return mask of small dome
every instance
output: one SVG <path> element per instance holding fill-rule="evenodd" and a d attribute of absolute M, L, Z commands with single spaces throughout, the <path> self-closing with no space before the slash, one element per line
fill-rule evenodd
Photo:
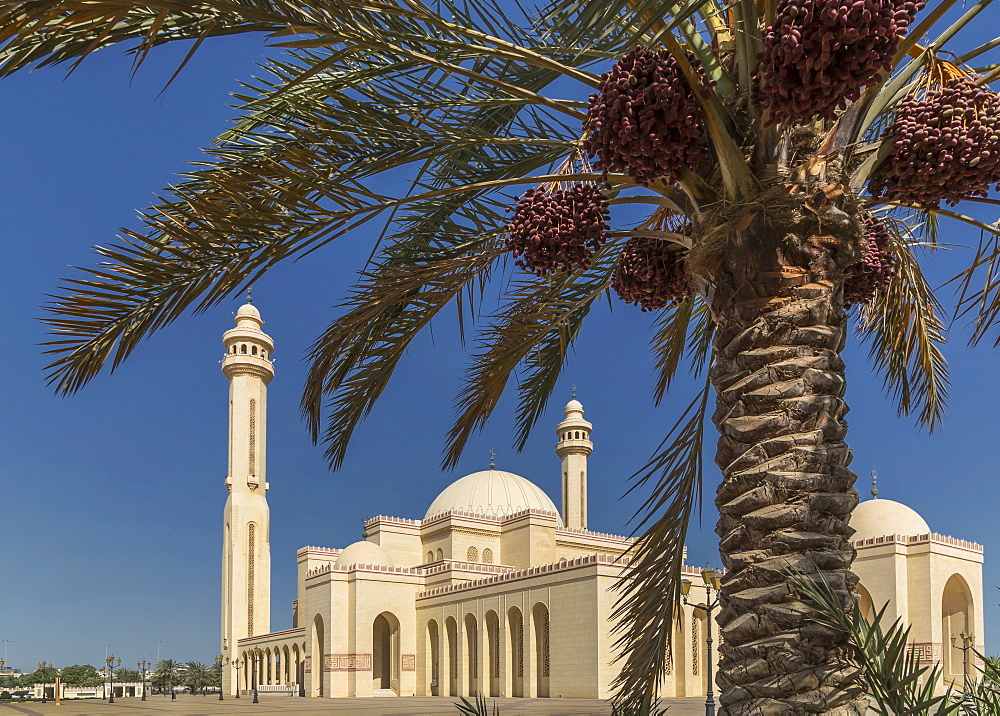
<path fill-rule="evenodd" d="M 556 513 L 559 525 L 563 523 L 558 517 L 558 510 L 543 490 L 525 478 L 515 474 L 499 470 L 492 469 L 471 474 L 457 480 L 442 491 L 432 503 L 425 515 L 425 521 L 448 511 L 460 511 L 472 513 L 482 513 L 493 516 L 504 516 L 528 509 L 533 509 Z"/>
<path fill-rule="evenodd" d="M 860 503 L 855 509 L 850 520 L 850 526 L 856 530 L 851 540 L 861 540 L 895 534 L 909 536 L 931 533 L 931 531 L 925 520 L 913 509 L 901 503 L 886 499 L 872 499 Z"/>
<path fill-rule="evenodd" d="M 260 320 L 261 316 L 259 311 L 252 303 L 244 303 L 238 310 L 236 314 L 236 318 L 245 317 L 251 317 Z"/>
<path fill-rule="evenodd" d="M 577 399 L 573 399 L 567 403 L 564 410 L 564 414 L 569 418 L 570 413 L 576 413 L 583 414 L 583 406 Z"/>
<path fill-rule="evenodd" d="M 391 557 L 381 546 L 376 543 L 362 540 L 351 544 L 341 552 L 336 563 L 337 566 L 348 567 L 355 565 L 368 565 L 394 567 L 394 563 Z"/>

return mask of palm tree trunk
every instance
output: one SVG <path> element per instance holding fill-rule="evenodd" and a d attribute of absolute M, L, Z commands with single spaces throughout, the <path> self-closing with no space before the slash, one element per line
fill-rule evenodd
<path fill-rule="evenodd" d="M 849 541 L 853 531 L 846 522 L 858 501 L 846 438 L 844 365 L 839 355 L 845 341 L 845 321 L 840 274 L 847 257 L 831 256 L 829 243 L 813 237 L 799 250 L 789 249 L 788 241 L 758 225 L 744 251 L 721 271 L 712 303 L 717 325 L 712 381 L 717 392 L 717 409 L 713 418 L 720 435 L 716 460 L 724 475 L 715 501 L 721 515 L 716 528 L 725 569 L 719 618 L 721 660 L 717 679 L 723 714 L 866 714 L 867 701 L 862 673 L 845 636 L 811 622 L 811 610 L 787 583 L 786 572 L 821 573 L 849 605 L 858 578 L 849 570 L 856 553 Z"/>

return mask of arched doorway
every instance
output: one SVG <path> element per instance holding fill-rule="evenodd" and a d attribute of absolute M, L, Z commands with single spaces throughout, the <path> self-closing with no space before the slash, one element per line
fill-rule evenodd
<path fill-rule="evenodd" d="M 304 687 L 304 682 L 302 676 L 302 667 L 300 651 L 297 643 L 292 645 L 291 653 L 291 657 L 294 681 L 297 685 L 297 692 L 299 696 L 305 696 Z"/>
<path fill-rule="evenodd" d="M 429 693 L 433 696 L 439 696 L 441 692 L 440 651 L 440 638 L 438 626 L 436 620 L 431 620 L 428 624 L 427 630 L 428 644 L 428 658 L 426 663 L 429 665 Z"/>
<path fill-rule="evenodd" d="M 537 693 L 538 698 L 549 698 L 550 660 L 550 635 L 549 612 L 545 604 L 539 603 L 532 608 L 532 620 L 534 628 L 535 654 Z"/>
<path fill-rule="evenodd" d="M 687 695 L 687 672 L 689 668 L 689 661 L 687 657 L 687 652 L 684 629 L 685 625 L 684 613 L 682 609 L 674 625 L 674 632 L 672 642 L 673 661 L 672 666 L 675 687 L 674 696 L 683 697 Z"/>
<path fill-rule="evenodd" d="M 377 616 L 373 623 L 373 690 L 391 690 L 398 695 L 399 691 L 399 670 L 400 666 L 399 649 L 399 623 L 397 618 L 389 612 L 384 612 Z"/>
<path fill-rule="evenodd" d="M 519 608 L 511 607 L 508 611 L 507 645 L 509 657 L 508 662 L 508 668 L 510 672 L 511 691 L 510 696 L 517 697 L 524 697 L 523 681 L 524 671 L 524 650 L 523 617 Z"/>
<path fill-rule="evenodd" d="M 487 667 L 489 696 L 497 698 L 500 694 L 501 671 L 500 666 L 500 632 L 498 615 L 495 611 L 491 610 L 486 613 L 485 618 L 487 641 L 487 655 L 489 662 Z"/>
<path fill-rule="evenodd" d="M 705 611 L 695 609 L 693 613 L 691 635 L 692 663 L 692 675 L 694 679 L 694 683 L 699 685 L 699 694 L 707 691 L 708 680 L 706 631 L 707 621 Z"/>
<path fill-rule="evenodd" d="M 479 696 L 479 671 L 478 666 L 479 658 L 479 649 L 478 626 L 476 617 L 471 613 L 466 615 L 465 619 L 466 645 L 466 651 L 467 657 L 466 664 L 468 676 L 468 695 L 473 696 Z"/>
<path fill-rule="evenodd" d="M 858 608 L 862 617 L 871 624 L 875 613 L 873 600 L 868 590 L 862 584 L 859 583 L 855 586 L 858 593 Z"/>
<path fill-rule="evenodd" d="M 956 637 L 956 644 L 961 642 L 960 635 L 963 631 L 967 634 L 973 634 L 975 622 L 972 594 L 965 580 L 957 573 L 950 577 L 945 586 L 942 597 L 942 657 L 943 679 L 946 683 L 953 682 L 960 686 L 963 675 L 963 654 L 968 661 L 964 662 L 969 674 L 976 675 L 972 650 L 964 652 L 951 646 L 950 637 Z"/>
<path fill-rule="evenodd" d="M 323 662 L 325 630 L 322 618 L 318 613 L 313 622 L 313 631 L 310 658 L 311 680 L 310 689 L 312 696 L 319 697 L 324 696 Z"/>
<path fill-rule="evenodd" d="M 458 696 L 458 655 L 457 650 L 458 646 L 457 623 L 455 617 L 448 617 L 446 621 L 447 642 L 448 656 L 448 695 L 453 696 Z"/>

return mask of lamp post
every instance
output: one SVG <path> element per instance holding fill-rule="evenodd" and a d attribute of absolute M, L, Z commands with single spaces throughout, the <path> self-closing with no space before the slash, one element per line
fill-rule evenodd
<path fill-rule="evenodd" d="M 141 673 L 142 682 L 141 691 L 141 701 L 146 701 L 146 673 L 151 665 L 149 661 L 145 660 L 141 660 L 136 664 Z"/>
<path fill-rule="evenodd" d="M 42 676 L 43 680 L 42 687 L 42 703 L 47 703 L 46 696 L 46 684 L 44 674 Z M 38 670 L 41 671 L 46 668 L 54 666 L 50 663 L 42 661 L 37 666 Z"/>
<path fill-rule="evenodd" d="M 713 688 L 712 625 L 712 611 L 719 606 L 719 591 L 721 587 L 721 579 L 717 576 L 717 572 L 706 565 L 701 574 L 706 592 L 706 604 L 691 604 L 688 599 L 693 584 L 688 580 L 682 580 L 681 591 L 684 603 L 695 609 L 702 610 L 706 615 L 706 633 L 707 655 L 706 661 L 707 673 L 707 696 L 705 704 L 705 716 L 716 716 Z"/>
<path fill-rule="evenodd" d="M 259 703 L 258 696 L 257 683 L 258 657 L 263 655 L 263 650 L 259 647 L 255 647 L 251 649 L 251 653 L 253 656 L 253 699 L 252 703 Z"/>
<path fill-rule="evenodd" d="M 236 671 L 236 686 L 237 686 L 235 699 L 240 699 L 240 671 L 238 671 L 246 665 L 238 657 L 235 661 L 231 660 L 227 657 L 226 659 L 226 663 L 233 667 Z"/>
<path fill-rule="evenodd" d="M 219 700 L 222 701 L 224 700 L 223 693 L 223 689 L 221 683 L 222 668 L 224 663 L 224 658 L 221 654 L 214 659 L 216 663 L 220 677 L 220 685 Z"/>
<path fill-rule="evenodd" d="M 119 667 L 121 664 L 121 659 L 110 655 L 105 660 L 109 674 L 110 690 L 109 704 L 114 704 L 114 688 L 113 684 L 114 678 L 114 669 Z"/>
<path fill-rule="evenodd" d="M 975 641 L 975 636 L 967 633 L 964 630 L 958 635 L 961 640 L 961 646 L 956 643 L 957 639 L 954 635 L 950 637 L 951 644 L 953 648 L 963 651 L 963 703 L 971 703 L 971 697 L 968 691 L 968 662 L 967 653 L 970 649 L 974 649 Z"/>

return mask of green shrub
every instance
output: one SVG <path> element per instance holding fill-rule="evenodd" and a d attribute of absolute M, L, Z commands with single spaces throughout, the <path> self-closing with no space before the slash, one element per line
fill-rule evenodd
<path fill-rule="evenodd" d="M 9 700 L 12 698 L 10 692 L 5 690 L 5 691 L 0 692 L 0 700 Z"/>

